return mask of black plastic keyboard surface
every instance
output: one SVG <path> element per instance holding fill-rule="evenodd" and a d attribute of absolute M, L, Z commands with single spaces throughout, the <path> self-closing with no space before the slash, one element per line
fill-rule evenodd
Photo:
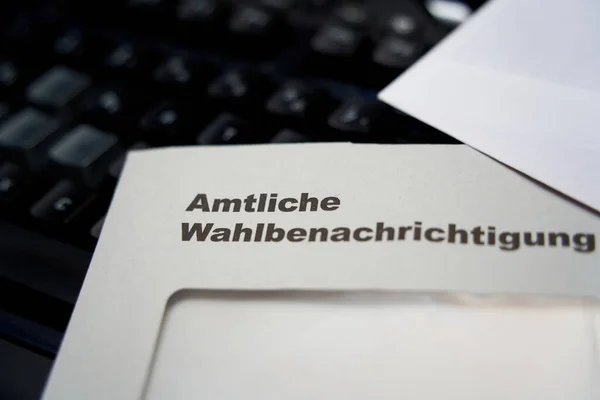
<path fill-rule="evenodd" d="M 228 1 L 222 0 L 74 0 L 66 1 L 31 1 L 5 21 L 0 54 L 0 241 L 0 293 L 8 313 L 1 314 L 0 333 L 49 355 L 54 353 L 69 316 L 98 236 L 128 149 L 180 145 L 198 146 L 298 142 L 347 141 L 375 143 L 456 143 L 453 139 L 377 101 L 374 95 L 442 38 L 448 29 L 435 24 L 417 1 L 289 0 Z M 18 322 L 22 318 L 44 328 L 28 330 L 26 336 Z"/>

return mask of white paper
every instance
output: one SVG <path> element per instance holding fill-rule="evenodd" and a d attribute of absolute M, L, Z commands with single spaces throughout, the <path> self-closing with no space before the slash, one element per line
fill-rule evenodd
<path fill-rule="evenodd" d="M 593 208 L 600 210 L 600 136 L 598 132 L 598 116 L 600 112 L 600 32 L 600 3 L 596 0 L 493 0 L 481 8 L 473 17 L 380 93 L 380 98 L 395 107 L 447 133 L 485 153 Z"/>
<path fill-rule="evenodd" d="M 325 144 L 303 145 L 154 149 L 130 153 L 109 211 L 86 279 L 45 393 L 45 399 L 139 399 L 147 386 L 153 360 L 165 356 L 155 352 L 167 302 L 184 289 L 352 291 L 381 290 L 405 293 L 468 293 L 485 295 L 540 295 L 544 297 L 600 297 L 600 261 L 595 239 L 600 231 L 600 218 L 541 187 L 467 146 L 401 146 Z M 481 324 L 500 324 L 505 316 L 512 335 L 523 335 L 521 344 L 552 338 L 558 349 L 573 346 L 573 358 L 565 359 L 565 376 L 577 376 L 565 390 L 591 394 L 587 377 L 598 376 L 597 360 L 579 356 L 597 346 L 595 310 L 571 309 L 574 314 L 546 311 L 521 330 L 521 319 L 503 315 L 500 308 L 489 313 L 478 310 L 457 318 L 456 332 L 448 337 L 448 346 L 464 346 L 464 358 L 474 357 L 498 337 L 489 332 L 465 344 L 458 332 Z M 245 206 L 236 211 L 190 209 L 200 193 L 212 200 L 241 198 L 261 193 L 294 199 L 305 193 L 316 198 L 316 211 L 246 211 Z M 289 234 L 280 241 L 257 240 L 253 232 L 250 241 L 211 241 L 221 235 L 207 235 L 204 242 L 185 235 L 184 224 L 195 223 L 218 228 L 240 226 L 250 229 L 269 222 Z M 454 323 L 432 305 L 425 319 L 408 341 Z M 292 228 L 327 230 L 327 240 L 291 241 Z M 430 364 L 441 362 L 429 353 L 411 353 L 411 362 Z M 333 241 L 333 231 L 342 226 L 355 232 L 345 241 Z M 542 233 L 543 246 L 524 242 L 524 232 Z M 519 246 L 501 244 L 501 233 L 519 236 Z M 394 238 L 382 233 L 380 241 L 375 231 L 378 222 L 390 227 Z M 450 241 L 449 224 L 465 231 Z M 324 210 L 332 205 L 324 200 L 333 197 L 339 199 L 336 209 Z M 541 354 L 539 360 L 553 360 L 562 353 Z M 550 233 L 561 234 L 562 239 L 551 245 Z M 400 227 L 413 226 L 400 240 Z M 488 231 L 484 236 L 473 233 L 479 227 Z M 493 244 L 488 239 L 493 226 L 496 236 Z M 545 339 L 537 333 L 552 330 Z M 198 311 L 199 324 L 206 315 Z M 177 358 L 185 369 L 186 358 Z M 529 375 L 532 364 L 521 372 Z"/>

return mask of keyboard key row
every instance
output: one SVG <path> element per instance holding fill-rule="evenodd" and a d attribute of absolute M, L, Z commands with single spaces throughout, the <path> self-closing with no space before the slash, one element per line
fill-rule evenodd
<path fill-rule="evenodd" d="M 159 0 L 147 1 L 129 0 L 120 2 L 122 7 L 115 7 L 125 14 L 123 20 L 142 20 L 147 23 L 154 21 L 161 21 L 163 34 L 172 29 L 178 30 L 183 23 L 196 28 L 210 26 L 215 32 L 226 27 L 234 30 L 237 21 L 242 20 L 244 25 L 251 25 L 261 29 L 275 18 L 292 23 L 297 23 L 299 18 L 284 18 L 295 16 L 289 14 L 313 14 L 306 20 L 317 20 L 323 22 L 343 23 L 358 28 L 378 27 L 382 30 L 405 36 L 418 35 L 423 33 L 424 21 L 413 12 L 402 6 L 405 1 L 398 1 L 398 7 L 393 7 L 381 15 L 382 8 L 376 4 L 371 5 L 367 2 L 351 0 L 344 1 L 328 0 L 260 0 L 251 4 L 243 2 L 234 3 L 224 0 Z"/>
<path fill-rule="evenodd" d="M 66 132 L 61 128 L 61 121 L 32 108 L 26 108 L 13 116 L 0 126 L 0 153 L 5 158 L 27 166 L 30 171 L 41 171 L 49 162 L 58 174 L 68 176 L 81 181 L 92 187 L 98 184 L 102 178 L 108 165 L 122 150 L 115 135 L 97 129 L 88 125 L 79 125 Z"/>
<path fill-rule="evenodd" d="M 9 162 L 0 163 L 0 214 L 4 217 L 16 217 L 20 222 L 27 221 L 30 229 L 36 226 L 44 232 L 53 232 L 57 234 L 64 232 L 78 232 L 82 236 L 78 242 L 91 244 L 95 242 L 94 232 L 100 229 L 114 189 L 114 185 L 104 185 L 100 188 L 93 190 L 82 184 L 66 179 L 48 181 L 33 173 L 28 172 L 16 164 Z M 86 231 L 88 236 L 86 240 Z"/>
<path fill-rule="evenodd" d="M 292 72 L 312 74 L 379 88 L 410 65 L 433 44 L 430 39 L 425 39 L 422 33 L 422 21 L 407 13 L 393 14 L 383 26 L 374 31 L 366 28 L 364 12 L 358 4 L 343 5 L 309 34 L 291 32 L 280 12 L 268 7 L 244 4 L 231 5 L 215 0 L 182 2 L 172 9 L 183 19 L 177 30 L 185 30 L 177 36 L 165 35 L 175 40 L 187 43 L 188 49 L 195 54 L 199 47 L 218 54 L 251 60 L 258 58 L 270 59 L 281 50 L 293 50 L 301 62 L 295 64 Z M 73 28 L 54 28 L 41 41 L 44 45 L 35 42 L 37 47 L 27 51 L 55 64 L 64 64 L 90 73 L 115 78 L 126 78 L 133 81 L 152 79 L 175 85 L 188 84 L 196 78 L 210 79 L 210 71 L 204 71 L 210 65 L 196 65 L 184 55 L 164 54 L 158 46 L 150 47 L 142 41 L 114 38 Z M 129 21 L 140 13 L 145 14 L 143 9 L 158 4 L 154 1 L 131 4 L 129 10 L 131 17 L 116 18 Z M 160 21 L 150 27 L 144 35 L 155 33 L 163 35 L 169 17 L 165 14 L 155 14 Z M 3 79 L 9 82 L 19 67 L 11 64 L 9 59 L 4 70 L 0 61 L 0 89 Z M 214 30 L 202 20 L 213 14 L 221 29 Z M 120 26 L 125 30 L 134 29 L 141 24 L 129 22 Z"/>
<path fill-rule="evenodd" d="M 122 132 L 137 129 L 153 134 L 172 136 L 174 132 L 193 119 L 203 123 L 202 116 L 210 118 L 211 110 L 220 109 L 250 114 L 262 111 L 287 123 L 303 128 L 326 121 L 340 103 L 325 90 L 308 83 L 294 80 L 285 82 L 277 87 L 259 74 L 233 69 L 218 75 L 213 72 L 203 74 L 203 84 L 199 84 L 200 78 L 194 76 L 194 69 L 182 59 L 175 57 L 157 71 L 161 85 L 176 89 L 161 94 L 159 90 L 145 89 L 138 87 L 126 87 L 112 82 L 92 86 L 91 77 L 62 66 L 54 66 L 26 87 L 27 99 L 33 104 L 54 114 L 69 107 L 69 114 L 107 130 Z M 331 128 L 343 131 L 356 131 L 357 127 L 348 130 L 347 123 L 339 123 L 334 116 L 330 121 Z M 380 102 L 364 100 L 365 104 L 374 103 L 362 113 L 368 113 L 385 108 Z M 156 101 L 171 95 L 177 95 L 178 100 Z M 368 123 L 360 129 L 365 132 L 369 128 Z M 183 91 L 187 92 L 188 96 L 182 96 Z"/>
<path fill-rule="evenodd" d="M 56 179 L 66 179 L 89 188 L 97 188 L 110 177 L 116 180 L 122 167 L 124 150 L 140 142 L 145 146 L 234 144 L 271 142 L 340 141 L 375 142 L 448 142 L 448 138 L 431 129 L 426 129 L 407 116 L 398 113 L 374 99 L 354 95 L 341 100 L 322 87 L 306 81 L 290 80 L 275 84 L 262 74 L 237 67 L 220 72 L 212 66 L 205 67 L 202 62 L 191 61 L 182 56 L 174 56 L 153 71 L 152 76 L 159 81 L 154 85 L 137 85 L 117 80 L 99 81 L 86 74 L 61 65 L 53 66 L 24 88 L 25 99 L 36 108 L 28 105 L 7 117 L 0 116 L 0 157 L 21 166 L 34 173 L 42 172 Z M 5 171 L 4 186 L 12 191 L 17 180 L 12 167 Z M 13 108 L 0 102 L 0 114 L 7 114 Z"/>

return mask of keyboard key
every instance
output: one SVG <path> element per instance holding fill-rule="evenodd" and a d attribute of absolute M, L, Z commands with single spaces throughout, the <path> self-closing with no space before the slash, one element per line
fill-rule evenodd
<path fill-rule="evenodd" d="M 289 129 L 282 129 L 272 138 L 271 143 L 297 143 L 308 142 L 313 141 L 309 137 L 305 135 Z"/>
<path fill-rule="evenodd" d="M 94 67 L 95 60 L 93 54 L 105 50 L 102 43 L 98 38 L 94 38 L 90 35 L 85 35 L 80 29 L 70 29 L 60 33 L 51 44 L 51 51 L 55 63 L 68 65 L 77 68 Z"/>
<path fill-rule="evenodd" d="M 47 108 L 55 111 L 65 106 L 79 94 L 91 85 L 91 79 L 86 75 L 62 66 L 55 66 L 37 79 L 28 86 L 26 90 L 26 96 L 29 101 L 41 107 Z"/>
<path fill-rule="evenodd" d="M 229 23 L 229 30 L 235 34 L 264 37 L 270 33 L 274 23 L 274 16 L 267 10 L 259 7 L 242 5 L 234 10 Z"/>
<path fill-rule="evenodd" d="M 368 64 L 370 43 L 365 35 L 358 29 L 345 25 L 328 23 L 322 26 L 313 37 L 310 44 L 311 52 L 304 62 L 306 71 L 310 75 L 330 77 L 337 80 L 348 81 L 354 84 L 362 84 L 365 77 L 365 69 Z"/>
<path fill-rule="evenodd" d="M 264 101 L 267 93 L 271 88 L 271 84 L 260 75 L 235 69 L 230 69 L 219 76 L 209 84 L 207 91 L 210 98 L 218 102 L 220 107 L 247 115 L 254 114 Z"/>
<path fill-rule="evenodd" d="M 227 144 L 235 144 L 250 143 L 252 140 L 254 135 L 248 123 L 230 114 L 222 114 L 197 137 L 197 143 L 204 145 Z"/>
<path fill-rule="evenodd" d="M 298 127 L 302 130 L 311 129 L 313 124 L 324 125 L 327 114 L 333 110 L 334 103 L 325 90 L 319 89 L 298 81 L 291 81 L 286 83 L 267 100 L 266 107 L 268 112 L 280 118 L 282 123 L 290 126 L 294 126 Z"/>
<path fill-rule="evenodd" d="M 109 47 L 101 62 L 103 69 L 109 76 L 119 78 L 126 78 L 129 82 L 133 81 L 140 82 L 144 81 L 150 77 L 152 72 L 158 64 L 159 60 L 158 54 L 140 45 L 127 42 L 118 42 Z"/>
<path fill-rule="evenodd" d="M 37 202 L 32 207 L 30 211 L 32 216 L 53 223 L 70 223 L 75 216 L 78 210 L 82 208 L 90 198 L 89 194 L 84 190 L 75 186 L 72 182 L 63 180 L 57 184 L 45 195 Z"/>
<path fill-rule="evenodd" d="M 400 71 L 407 68 L 416 61 L 423 51 L 423 46 L 417 42 L 411 41 L 393 36 L 387 36 L 377 45 L 373 54 L 373 61 L 380 66 L 396 69 Z"/>
<path fill-rule="evenodd" d="M 227 5 L 224 2 L 216 0 L 181 0 L 177 6 L 175 12 L 175 14 L 178 24 L 187 24 L 185 28 L 195 28 L 199 31 L 209 31 L 205 28 L 215 28 L 219 22 L 224 22 L 228 11 Z"/>
<path fill-rule="evenodd" d="M 60 121 L 32 108 L 26 108 L 13 116 L 0 126 L 0 149 L 7 157 L 19 162 L 25 163 L 32 169 L 38 169 L 47 163 L 47 151 L 51 143 L 56 139 L 60 125 Z"/>
<path fill-rule="evenodd" d="M 300 82 L 291 82 L 286 84 L 272 96 L 269 99 L 266 106 L 268 111 L 280 115 L 289 115 L 301 118 L 305 118 L 311 92 L 311 89 L 306 85 Z"/>
<path fill-rule="evenodd" d="M 193 76 L 192 71 L 195 67 L 191 65 L 191 62 L 182 56 L 174 56 L 169 58 L 157 68 L 154 74 L 155 79 L 161 83 L 166 84 L 171 84 L 179 86 L 186 85 L 192 80 Z"/>
<path fill-rule="evenodd" d="M 419 31 L 419 24 L 414 16 L 406 14 L 398 14 L 391 17 L 388 22 L 387 27 L 390 32 L 391 33 L 398 36 L 405 36 L 403 37 L 414 35 Z"/>
<path fill-rule="evenodd" d="M 159 104 L 144 115 L 140 121 L 139 128 L 142 133 L 143 138 L 157 145 L 166 145 L 185 144 L 187 138 L 193 134 L 193 130 L 204 123 L 208 122 L 205 116 L 193 115 L 191 105 L 175 102 L 177 101 L 169 100 Z"/>
<path fill-rule="evenodd" d="M 359 97 L 355 97 L 346 101 L 337 109 L 333 113 L 328 120 L 329 126 L 339 133 L 348 134 L 351 139 L 361 141 L 376 139 L 370 135 L 375 133 L 374 127 L 376 123 L 383 125 L 384 123 L 383 119 L 386 108 L 384 105 L 376 100 L 370 100 Z"/>
<path fill-rule="evenodd" d="M 283 21 L 278 18 L 277 15 L 265 8 L 249 5 L 240 5 L 234 9 L 228 24 L 228 29 L 232 37 L 232 42 L 236 52 L 247 57 L 255 58 L 269 56 L 279 49 L 285 38 L 285 33 Z"/>
<path fill-rule="evenodd" d="M 25 188 L 27 183 L 26 176 L 26 172 L 16 164 L 5 162 L 0 165 L 0 201 L 4 203 L 11 201 Z"/>
<path fill-rule="evenodd" d="M 188 94 L 196 97 L 202 88 L 214 75 L 214 68 L 205 63 L 196 62 L 182 55 L 174 55 L 168 57 L 155 71 L 153 76 L 156 82 L 162 87 L 176 92 L 179 94 Z"/>
<path fill-rule="evenodd" d="M 90 233 L 94 238 L 99 239 L 101 232 L 103 226 L 105 221 L 105 217 L 103 217 L 95 223 L 92 227 L 90 231 Z"/>
<path fill-rule="evenodd" d="M 108 172 L 111 177 L 115 179 L 118 179 L 124 166 L 126 159 L 126 154 L 124 153 L 119 156 L 110 164 Z M 135 150 L 148 148 L 151 146 L 145 142 L 137 142 L 131 146 L 129 150 Z"/>
<path fill-rule="evenodd" d="M 109 88 L 92 88 L 86 92 L 82 99 L 81 108 L 84 113 L 92 115 L 96 115 L 101 119 L 109 118 L 109 117 L 123 113 L 123 94 L 117 90 L 113 90 Z"/>
<path fill-rule="evenodd" d="M 140 93 L 140 96 L 135 97 L 133 91 L 113 85 L 94 87 L 85 92 L 76 103 L 75 109 L 79 112 L 79 116 L 82 121 L 88 122 L 100 128 L 128 136 L 132 134 L 136 124 L 143 110 L 150 100 L 146 93 Z"/>
<path fill-rule="evenodd" d="M 457 26 L 467 20 L 476 7 L 483 2 L 465 1 L 437 0 L 429 0 L 425 2 L 425 6 L 430 15 L 446 28 L 449 31 Z"/>
<path fill-rule="evenodd" d="M 110 163 L 114 159 L 122 152 L 115 135 L 99 130 L 88 125 L 79 125 L 70 131 L 60 140 L 50 148 L 49 155 L 50 159 L 56 164 L 60 172 L 64 173 L 75 179 L 81 180 L 90 187 L 96 186 L 100 181 L 107 169 Z"/>
<path fill-rule="evenodd" d="M 138 63 L 138 58 L 136 50 L 133 44 L 129 43 L 121 43 L 110 49 L 107 55 L 104 60 L 104 64 L 109 68 L 114 69 L 122 69 L 128 71 L 133 71 L 136 67 Z"/>
<path fill-rule="evenodd" d="M 359 27 L 364 27 L 369 21 L 369 14 L 365 6 L 361 4 L 357 3 L 347 3 L 338 7 L 334 12 L 334 18 L 343 24 Z"/>
<path fill-rule="evenodd" d="M 207 89 L 210 96 L 222 98 L 233 98 L 237 99 L 246 96 L 248 92 L 248 85 L 246 77 L 240 72 L 235 70 L 233 71 L 228 71 L 217 78 Z"/>
<path fill-rule="evenodd" d="M 180 21 L 186 21 L 205 22 L 213 18 L 219 7 L 219 2 L 216 0 L 181 0 L 177 6 L 175 14 L 177 19 Z"/>
<path fill-rule="evenodd" d="M 227 23 L 230 13 L 231 4 L 220 0 L 179 0 L 175 10 L 175 19 L 176 17 L 175 29 L 179 40 L 194 46 L 200 46 L 205 49 L 215 50 L 221 53 L 226 47 L 226 35 Z"/>
<path fill-rule="evenodd" d="M 388 35 L 381 40 L 377 45 L 372 55 L 372 62 L 369 68 L 368 79 L 364 83 L 377 90 L 381 89 L 390 83 L 400 74 L 415 62 L 423 53 L 425 49 L 424 43 L 411 39 L 403 38 L 396 36 Z"/>
<path fill-rule="evenodd" d="M 360 32 L 350 27 L 334 24 L 327 24 L 322 27 L 311 40 L 311 48 L 316 52 L 324 55 L 349 58 L 358 54 L 363 37 Z"/>

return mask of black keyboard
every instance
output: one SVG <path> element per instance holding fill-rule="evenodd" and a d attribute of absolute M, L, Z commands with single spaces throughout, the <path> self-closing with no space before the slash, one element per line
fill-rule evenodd
<path fill-rule="evenodd" d="M 418 0 L 343 1 L 333 0 L 268 0 L 246 1 L 198 0 L 76 0 L 68 1 L 33 1 L 5 16 L 0 62 L 0 298 L 0 336 L 51 357 L 56 353 L 97 239 L 128 149 L 177 145 L 194 146 L 300 142 L 346 141 L 377 143 L 456 143 L 453 139 L 375 100 L 376 93 L 420 57 L 449 31 L 432 19 Z"/>

